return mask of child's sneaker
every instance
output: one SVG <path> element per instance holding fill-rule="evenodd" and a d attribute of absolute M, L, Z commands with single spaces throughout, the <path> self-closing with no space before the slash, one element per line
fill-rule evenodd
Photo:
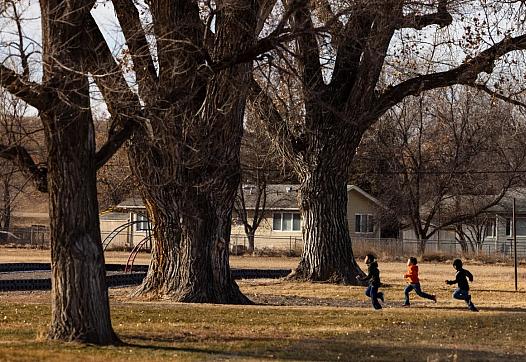
<path fill-rule="evenodd" d="M 401 306 L 404 307 L 410 307 L 410 304 L 409 303 L 405 303 Z"/>
<path fill-rule="evenodd" d="M 475 312 L 479 312 L 479 311 L 475 306 L 474 304 L 470 303 L 469 308 L 470 311 Z"/>
<path fill-rule="evenodd" d="M 431 300 L 435 303 L 437 303 L 437 300 L 436 295 L 432 295 L 431 298 Z"/>

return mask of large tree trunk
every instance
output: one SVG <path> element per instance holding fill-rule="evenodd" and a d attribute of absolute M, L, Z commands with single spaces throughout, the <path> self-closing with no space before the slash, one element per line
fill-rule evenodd
<path fill-rule="evenodd" d="M 147 295 L 155 297 L 163 297 L 169 294 L 172 288 L 172 284 L 173 276 L 176 270 L 177 261 L 178 257 L 177 253 L 179 248 L 181 238 L 180 225 L 180 217 L 175 204 L 171 203 L 168 205 L 164 204 L 172 198 L 165 193 L 160 201 L 156 196 L 155 190 L 151 188 L 144 195 L 144 199 L 147 200 L 147 207 L 149 219 L 153 226 L 152 254 L 147 275 L 140 286 L 133 293 L 134 296 Z"/>
<path fill-rule="evenodd" d="M 229 206 L 219 207 L 211 203 L 211 195 L 207 192 L 200 192 L 197 187 L 179 195 L 177 201 L 168 207 L 163 203 L 166 199 L 148 203 L 150 217 L 154 224 L 154 239 L 152 255 L 149 271 L 142 284 L 133 294 L 138 295 L 146 295 L 170 299 L 182 302 L 240 304 L 247 304 L 251 301 L 243 295 L 232 278 L 229 263 L 229 253 L 231 213 Z M 150 189 L 146 196 L 150 200 L 154 194 Z"/>
<path fill-rule="evenodd" d="M 77 341 L 104 345 L 117 343 L 118 339 L 111 326 L 109 302 L 106 284 L 105 265 L 100 236 L 96 184 L 95 143 L 93 124 L 90 110 L 89 83 L 82 65 L 82 29 L 84 18 L 93 4 L 89 2 L 76 4 L 67 1 L 41 0 L 44 69 L 43 82 L 53 93 L 49 107 L 40 113 L 44 128 L 48 152 L 48 185 L 51 223 L 52 317 L 49 338 L 68 341 Z"/>
<path fill-rule="evenodd" d="M 94 161 L 94 136 L 90 117 L 86 114 L 71 118 L 56 116 L 45 121 L 53 126 L 47 129 L 49 143 L 48 164 L 48 186 L 50 202 L 52 281 L 52 321 L 49 338 L 70 341 L 79 341 L 98 344 L 112 344 L 118 341 L 111 326 L 108 295 L 106 284 L 105 264 L 100 235 L 96 186 L 96 173 Z M 83 85 L 88 86 L 86 80 Z"/>
<path fill-rule="evenodd" d="M 303 222 L 303 232 L 304 248 L 299 265 L 289 278 L 313 281 L 325 281 L 348 284 L 360 284 L 355 277 L 362 273 L 353 256 L 351 239 L 348 228 L 347 213 L 347 185 L 344 177 L 337 178 L 319 167 L 315 172 L 308 173 L 301 186 L 301 210 Z"/>
<path fill-rule="evenodd" d="M 243 304 L 251 302 L 240 291 L 231 275 L 229 263 L 229 254 L 231 215 L 240 176 L 240 146 L 242 134 L 246 92 L 242 89 L 248 82 L 251 71 L 251 64 L 232 65 L 200 79 L 191 71 L 175 79 L 161 93 L 164 101 L 159 102 L 156 117 L 152 117 L 153 130 L 158 139 L 140 141 L 130 149 L 130 160 L 134 171 L 141 183 L 142 192 L 154 223 L 154 251 L 149 273 L 137 293 L 170 298 L 176 301 Z M 211 57 L 218 62 L 243 52 L 254 43 L 257 2 L 247 1 L 226 1 L 218 11 L 215 21 L 216 32 Z M 176 48 L 178 57 L 188 51 L 188 64 L 194 64 L 196 54 L 194 46 L 187 50 Z M 163 64 L 159 77 L 176 75 L 172 64 Z"/>

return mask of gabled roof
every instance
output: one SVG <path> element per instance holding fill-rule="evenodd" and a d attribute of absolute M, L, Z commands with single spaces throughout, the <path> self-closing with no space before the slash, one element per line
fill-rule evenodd
<path fill-rule="evenodd" d="M 526 214 L 526 188 L 520 188 L 508 191 L 508 193 L 502 198 L 498 204 L 491 207 L 486 210 L 486 212 L 503 213 L 512 213 L 513 205 L 513 199 L 515 199 L 516 207 L 516 212 L 522 214 Z"/>
<path fill-rule="evenodd" d="M 286 210 L 294 211 L 299 210 L 299 201 L 298 197 L 299 191 L 299 185 L 287 184 L 271 184 L 267 186 L 267 191 L 266 210 Z M 125 200 L 116 206 L 114 209 L 128 210 L 140 210 L 145 208 L 142 199 L 139 197 L 133 197 Z M 246 208 L 250 210 L 255 208 L 257 197 L 257 190 L 255 186 L 251 185 L 243 185 L 245 202 Z M 353 185 L 347 185 L 347 192 L 356 191 L 367 199 L 380 206 L 384 207 L 380 201 L 357 186 Z"/>
<path fill-rule="evenodd" d="M 267 194 L 266 205 L 265 210 L 299 210 L 298 201 L 298 195 L 299 185 L 283 184 L 272 184 L 267 186 L 266 192 Z M 252 185 L 243 185 L 245 202 L 246 209 L 255 209 L 257 197 L 257 188 Z"/>
<path fill-rule="evenodd" d="M 130 198 L 126 199 L 115 207 L 115 209 L 145 209 L 145 207 L 142 198 L 138 197 L 139 196 L 135 196 Z"/>
<path fill-rule="evenodd" d="M 363 190 L 359 187 L 355 185 L 348 185 L 347 187 L 347 191 L 355 191 L 359 193 L 363 196 L 379 206 L 385 208 L 385 207 L 379 200 Z"/>

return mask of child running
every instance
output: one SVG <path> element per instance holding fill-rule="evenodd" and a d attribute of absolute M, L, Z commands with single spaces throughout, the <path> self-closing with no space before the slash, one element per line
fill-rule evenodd
<path fill-rule="evenodd" d="M 445 280 L 448 285 L 458 284 L 457 288 L 453 294 L 453 298 L 465 301 L 469 309 L 474 312 L 478 312 L 478 310 L 473 303 L 471 299 L 471 295 L 469 293 L 469 287 L 468 278 L 471 283 L 473 280 L 473 275 L 467 270 L 463 268 L 463 262 L 459 259 L 455 259 L 453 262 L 453 266 L 457 271 L 455 276 L 455 280 Z"/>
<path fill-rule="evenodd" d="M 368 254 L 365 258 L 365 262 L 368 268 L 368 274 L 363 278 L 359 276 L 355 277 L 359 280 L 364 281 L 368 281 L 369 285 L 365 292 L 366 296 L 371 298 L 373 308 L 377 310 L 382 309 L 382 307 L 378 301 L 379 298 L 384 303 L 384 295 L 382 292 L 378 292 L 378 288 L 379 288 L 381 284 L 380 279 L 380 272 L 374 255 Z"/>
<path fill-rule="evenodd" d="M 428 294 L 422 291 L 421 288 L 418 275 L 418 271 L 417 258 L 415 257 L 410 257 L 407 262 L 408 270 L 403 276 L 408 280 L 409 284 L 407 286 L 404 291 L 405 297 L 405 303 L 402 305 L 405 307 L 410 307 L 410 300 L 409 293 L 414 289 L 417 295 L 423 298 L 429 299 L 436 303 L 436 296 Z"/>

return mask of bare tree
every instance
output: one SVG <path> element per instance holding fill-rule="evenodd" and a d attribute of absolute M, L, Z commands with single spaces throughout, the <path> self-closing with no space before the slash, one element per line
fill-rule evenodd
<path fill-rule="evenodd" d="M 137 183 L 131 172 L 126 148 L 124 147 L 116 152 L 109 161 L 97 170 L 97 191 L 100 210 L 108 210 L 117 205 L 129 197 L 137 193 Z M 100 119 L 95 122 L 96 141 L 98 145 L 106 143 L 107 134 L 111 132 L 108 128 L 112 124 L 111 120 L 104 119 Z"/>
<path fill-rule="evenodd" d="M 251 104 L 257 110 L 269 135 L 292 164 L 301 182 L 301 206 L 305 247 L 299 264 L 291 278 L 356 283 L 355 277 L 360 271 L 353 256 L 346 214 L 346 186 L 350 167 L 363 134 L 387 111 L 409 96 L 414 96 L 431 89 L 459 84 L 479 87 L 498 96 L 503 97 L 492 85 L 495 78 L 487 75 L 492 73 L 496 65 L 507 61 L 505 54 L 526 48 L 526 38 L 520 25 L 503 34 L 493 24 L 479 23 L 478 7 L 500 18 L 508 9 L 510 24 L 518 24 L 521 4 L 500 4 L 507 8 L 501 12 L 491 4 L 475 1 L 404 1 L 400 0 L 362 1 L 313 1 L 291 16 L 289 24 L 292 30 L 302 34 L 263 63 L 252 85 Z M 427 62 L 425 67 L 416 67 L 423 61 Z M 293 87 L 285 87 L 291 78 Z"/>
<path fill-rule="evenodd" d="M 37 153 L 33 146 L 34 134 L 38 132 L 32 125 L 23 123 L 33 123 L 31 119 L 26 119 L 24 116 L 28 106 L 22 101 L 13 97 L 7 92 L 0 88 L 0 144 L 23 145 L 27 148 L 32 148 L 32 153 Z M 16 201 L 19 195 L 27 189 L 28 179 L 21 174 L 19 168 L 13 163 L 0 157 L 0 230 L 8 232 L 11 225 L 12 213 L 16 207 Z M 3 232 L 0 236 L 0 241 L 7 241 L 8 234 Z"/>
<path fill-rule="evenodd" d="M 250 115 L 248 115 L 241 147 L 241 182 L 239 186 L 234 206 L 235 213 L 238 221 L 242 223 L 248 240 L 248 246 L 247 251 L 251 254 L 254 250 L 255 235 L 260 224 L 265 216 L 268 207 L 273 205 L 269 205 L 267 196 L 269 184 L 288 182 L 295 182 L 293 174 L 285 160 L 281 158 L 273 145 L 263 132 L 260 131 Z"/>
<path fill-rule="evenodd" d="M 357 160 L 382 187 L 380 198 L 412 227 L 420 245 L 420 253 L 424 254 L 427 241 L 439 230 L 473 220 L 486 210 L 500 202 L 510 188 L 518 185 L 522 180 L 520 173 L 526 162 L 526 149 L 521 141 L 524 135 L 523 127 L 519 127 L 511 106 L 500 103 L 477 91 L 471 92 L 463 88 L 452 88 L 439 91 L 433 91 L 414 99 L 406 100 L 386 115 L 368 135 L 364 137 Z M 376 164 L 383 169 L 375 169 Z"/>
<path fill-rule="evenodd" d="M 112 344 L 118 341 L 111 324 L 103 254 L 100 236 L 96 187 L 96 170 L 108 160 L 125 139 L 119 118 L 115 119 L 108 141 L 97 151 L 95 147 L 94 127 L 90 104 L 88 73 L 90 65 L 84 53 L 88 51 L 85 27 L 95 1 L 68 1 L 40 0 L 40 11 L 42 34 L 42 80 L 38 83 L 38 75 L 31 75 L 30 56 L 23 42 L 28 38 L 22 34 L 23 20 L 18 11 L 20 3 L 7 2 L 2 9 L 2 20 L 12 20 L 17 30 L 18 42 L 10 57 L 19 59 L 20 72 L 4 63 L 0 65 L 0 85 L 5 89 L 37 110 L 44 129 L 47 158 L 39 163 L 23 145 L 0 145 L 0 157 L 12 161 L 32 179 L 38 190 L 49 193 L 51 229 L 52 303 L 52 316 L 49 338 L 53 339 L 103 344 Z"/>
<path fill-rule="evenodd" d="M 247 253 L 254 253 L 255 243 L 255 234 L 260 224 L 264 217 L 266 211 L 267 197 L 267 184 L 265 180 L 256 180 L 255 185 L 240 183 L 234 207 L 237 217 L 243 225 L 248 242 Z M 249 197 L 254 193 L 253 197 L 254 201 L 250 208 L 248 206 L 247 208 L 246 197 L 247 190 Z"/>
<path fill-rule="evenodd" d="M 481 253 L 486 237 L 492 234 L 492 229 L 496 227 L 495 221 L 495 216 L 487 213 L 483 213 L 456 225 L 455 224 L 456 239 L 461 247 L 463 253 L 467 253 L 470 251 L 475 254 Z"/>
<path fill-rule="evenodd" d="M 133 137 L 129 150 L 132 170 L 138 181 L 154 230 L 155 239 L 149 272 L 137 292 L 167 297 L 186 302 L 250 303 L 232 279 L 228 260 L 232 209 L 239 182 L 239 149 L 243 129 L 244 107 L 253 59 L 294 35 L 281 22 L 267 35 L 258 39 L 257 36 L 274 5 L 274 1 L 234 0 L 206 3 L 204 8 L 194 1 L 171 2 L 167 1 L 154 2 L 140 10 L 151 14 L 151 22 L 144 28 L 139 10 L 132 1 L 116 2 L 114 7 L 130 53 L 137 82 L 138 97 L 130 91 L 96 24 L 92 20 L 89 30 L 93 52 L 91 60 L 100 73 L 95 79 L 112 115 L 129 114 L 129 104 L 144 105 L 136 117 L 146 126 Z M 148 37 L 156 39 L 154 48 L 148 42 Z"/>

